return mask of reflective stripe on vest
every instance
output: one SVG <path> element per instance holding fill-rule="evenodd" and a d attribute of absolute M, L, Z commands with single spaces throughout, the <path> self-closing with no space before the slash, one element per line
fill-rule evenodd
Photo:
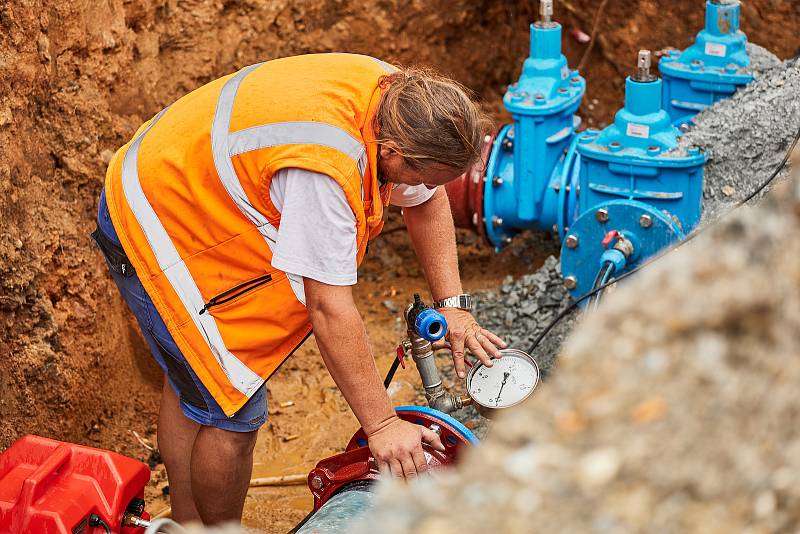
<path fill-rule="evenodd" d="M 343 153 L 355 162 L 361 176 L 361 199 L 365 198 L 363 177 L 367 166 L 366 147 L 346 131 L 336 126 L 320 122 L 301 121 L 273 123 L 253 127 L 230 133 L 230 126 L 236 94 L 243 79 L 261 64 L 257 64 L 242 69 L 224 84 L 219 97 L 211 130 L 213 160 L 219 177 L 231 199 L 245 216 L 256 226 L 272 251 L 277 238 L 277 230 L 249 201 L 230 158 L 250 151 L 287 144 L 314 144 L 328 147 Z M 296 298 L 305 306 L 304 285 L 300 276 L 286 273 Z"/>
<path fill-rule="evenodd" d="M 155 117 L 151 123 L 131 144 L 124 157 L 122 167 L 122 184 L 127 202 L 142 230 L 161 269 L 173 288 L 198 329 L 202 334 L 209 348 L 223 371 L 233 386 L 246 397 L 251 397 L 263 383 L 262 378 L 251 370 L 226 348 L 215 320 L 211 314 L 199 314 L 205 303 L 196 283 L 144 193 L 140 183 L 138 171 L 138 153 L 144 136 L 158 121 L 169 108 L 165 108 Z"/>
<path fill-rule="evenodd" d="M 288 122 L 268 124 L 230 133 L 230 127 L 236 94 L 243 79 L 259 65 L 252 65 L 241 70 L 225 83 L 218 98 L 211 129 L 211 146 L 214 165 L 221 183 L 238 209 L 258 229 L 271 251 L 276 241 L 278 231 L 259 210 L 254 207 L 247 196 L 232 163 L 231 157 L 262 148 L 286 144 L 316 144 L 335 149 L 352 159 L 362 178 L 361 185 L 362 201 L 364 196 L 363 176 L 367 166 L 367 155 L 365 146 L 346 131 L 336 126 L 319 122 Z M 143 191 L 140 183 L 138 169 L 138 155 L 143 138 L 168 109 L 163 109 L 153 120 L 132 142 L 124 157 L 122 167 L 122 186 L 129 207 L 142 230 L 158 264 L 226 376 L 235 389 L 250 399 L 264 381 L 226 348 L 214 316 L 210 313 L 200 314 L 205 304 L 198 286 Z M 286 273 L 292 289 L 299 302 L 306 305 L 302 277 Z"/>

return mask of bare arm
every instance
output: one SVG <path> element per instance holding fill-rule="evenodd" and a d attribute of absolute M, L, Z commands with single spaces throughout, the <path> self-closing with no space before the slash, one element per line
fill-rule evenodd
<path fill-rule="evenodd" d="M 440 186 L 429 200 L 417 206 L 403 208 L 403 215 L 416 254 L 422 266 L 434 299 L 437 300 L 463 293 L 459 272 L 455 238 L 455 229 L 445 188 Z M 466 373 L 464 359 L 465 346 L 486 365 L 491 366 L 490 356 L 500 357 L 498 347 L 502 348 L 507 345 L 495 334 L 485 329 L 481 328 L 469 312 L 456 309 L 441 309 L 449 324 L 447 338 L 450 343 L 453 354 L 455 368 L 458 375 L 463 378 Z"/>
<path fill-rule="evenodd" d="M 329 285 L 306 278 L 304 282 L 308 313 L 313 326 L 315 337 L 325 365 L 368 436 L 371 451 L 383 469 L 389 468 L 394 475 L 412 477 L 427 466 L 421 446 L 423 441 L 443 450 L 439 437 L 427 428 L 402 421 L 396 416 L 378 373 L 371 351 L 363 322 L 353 300 L 351 287 Z"/>

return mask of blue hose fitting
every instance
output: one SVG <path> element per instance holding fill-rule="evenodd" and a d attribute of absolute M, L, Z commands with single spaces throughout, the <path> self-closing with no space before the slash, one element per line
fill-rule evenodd
<path fill-rule="evenodd" d="M 431 308 L 427 308 L 419 312 L 414 322 L 414 328 L 416 333 L 426 340 L 432 342 L 439 340 L 444 336 L 447 330 L 447 322 L 443 315 L 437 311 Z"/>

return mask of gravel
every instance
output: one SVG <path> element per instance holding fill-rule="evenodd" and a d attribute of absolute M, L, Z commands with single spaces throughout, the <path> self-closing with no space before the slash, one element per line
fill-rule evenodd
<path fill-rule="evenodd" d="M 800 125 L 800 61 L 792 60 L 763 70 L 755 81 L 739 91 L 731 98 L 717 103 L 696 116 L 696 125 L 679 140 L 679 146 L 672 154 L 679 156 L 689 147 L 699 147 L 707 152 L 709 159 L 705 169 L 704 210 L 703 220 L 707 222 L 715 220 L 724 212 L 749 194 L 768 177 L 781 161 Z"/>

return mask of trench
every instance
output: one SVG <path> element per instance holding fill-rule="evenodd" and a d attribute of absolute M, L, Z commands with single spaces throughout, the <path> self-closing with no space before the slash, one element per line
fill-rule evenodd
<path fill-rule="evenodd" d="M 0 449 L 27 432 L 112 449 L 151 462 L 154 472 L 147 490 L 148 510 L 156 513 L 168 505 L 164 467 L 148 447 L 154 446 L 160 375 L 87 238 L 109 154 L 128 139 L 143 120 L 191 88 L 255 61 L 298 53 L 339 50 L 367 53 L 395 62 L 431 64 L 476 91 L 498 122 L 508 121 L 499 101 L 506 84 L 516 79 L 528 46 L 527 24 L 535 18 L 536 2 L 435 2 L 422 6 L 390 1 L 366 10 L 365 2 L 313 0 L 298 7 L 290 2 L 207 4 L 188 11 L 179 1 L 133 2 L 89 8 L 64 3 L 11 1 L 0 9 L 0 46 L 12 67 L 0 75 L 0 212 L 4 220 L 0 245 L 0 320 L 4 328 L 0 340 Z M 583 60 L 589 91 L 580 112 L 589 126 L 604 127 L 622 102 L 623 75 L 639 47 L 687 46 L 702 23 L 702 11 L 687 0 L 663 6 L 648 0 L 610 2 L 599 18 L 596 42 L 589 53 L 571 30 L 592 33 L 598 2 L 557 2 L 556 19 L 565 24 L 564 51 L 573 67 Z M 308 341 L 270 381 L 270 419 L 259 434 L 253 477 L 305 474 L 319 459 L 338 453 L 358 426 L 323 366 L 314 342 Z M 427 288 L 396 210 L 360 271 L 355 293 L 381 374 L 388 369 L 403 331 L 400 312 L 416 291 L 425 294 Z M 546 234 L 526 233 L 497 255 L 471 232 L 458 231 L 459 264 L 466 292 L 497 292 L 485 312 L 486 320 L 502 329 L 507 301 L 520 314 L 538 279 L 519 290 L 524 275 L 537 276 L 548 257 L 558 252 L 558 243 Z M 304 485 L 252 489 L 245 504 L 244 525 L 263 532 L 285 532 L 306 515 L 312 500 Z M 800 49 L 800 12 L 790 5 L 754 0 L 744 7 L 743 28 L 751 39 L 787 59 Z M 396 405 L 419 403 L 420 383 L 413 369 L 398 372 L 390 391 Z M 558 301 L 555 285 L 536 297 Z"/>

